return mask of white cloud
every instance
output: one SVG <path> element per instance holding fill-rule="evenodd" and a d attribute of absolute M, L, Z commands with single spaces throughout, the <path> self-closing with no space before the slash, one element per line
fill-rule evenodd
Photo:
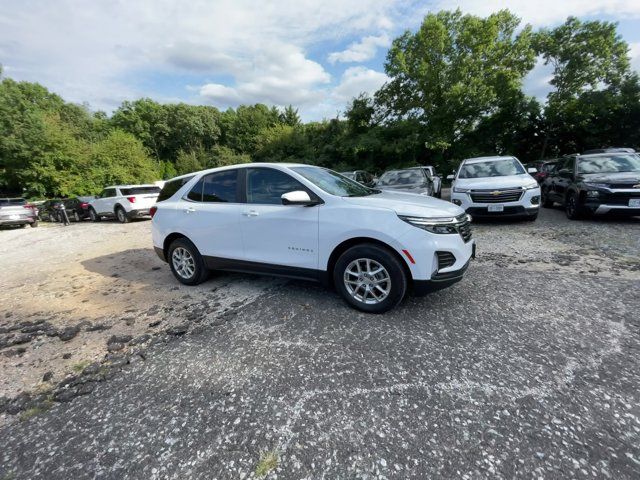
<path fill-rule="evenodd" d="M 629 53 L 631 60 L 631 68 L 640 73 L 640 42 L 636 42 L 634 43 L 630 43 L 629 46 L 630 48 Z"/>
<path fill-rule="evenodd" d="M 385 47 L 389 46 L 391 42 L 389 36 L 385 33 L 378 36 L 370 36 L 364 37 L 361 41 L 352 43 L 343 51 L 330 53 L 328 57 L 329 62 L 333 64 L 337 62 L 349 63 L 350 62 L 362 62 L 372 59 L 375 55 L 379 47 Z"/>
<path fill-rule="evenodd" d="M 547 26 L 562 22 L 569 16 L 577 16 L 608 15 L 619 19 L 633 17 L 640 17 L 640 1 L 636 0 L 539 0 L 535 1 L 529 0 L 459 0 L 455 2 L 448 0 L 438 0 L 433 7 L 433 11 L 444 9 L 452 10 L 458 7 L 466 13 L 470 13 L 482 16 L 486 16 L 501 9 L 508 9 L 520 17 L 525 23 L 529 23 L 535 26 Z"/>
<path fill-rule="evenodd" d="M 365 93 L 372 94 L 390 79 L 384 73 L 359 66 L 348 68 L 342 76 L 340 82 L 333 91 L 333 98 L 342 102 L 347 102 L 361 93 Z"/>
<path fill-rule="evenodd" d="M 535 66 L 524 79 L 523 85 L 523 89 L 526 94 L 536 97 L 540 102 L 545 102 L 548 94 L 552 91 L 552 87 L 549 82 L 553 79 L 553 67 L 550 65 L 544 65 L 544 61 L 542 58 L 538 58 Z"/>

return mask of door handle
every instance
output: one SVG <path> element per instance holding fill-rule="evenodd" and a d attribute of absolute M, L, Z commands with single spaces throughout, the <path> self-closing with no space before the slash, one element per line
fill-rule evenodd
<path fill-rule="evenodd" d="M 243 214 L 244 215 L 248 217 L 254 217 L 259 215 L 258 211 L 254 210 L 250 210 L 248 211 L 244 211 Z"/>
<path fill-rule="evenodd" d="M 189 207 L 182 210 L 187 214 L 196 212 L 196 209 L 193 207 Z"/>

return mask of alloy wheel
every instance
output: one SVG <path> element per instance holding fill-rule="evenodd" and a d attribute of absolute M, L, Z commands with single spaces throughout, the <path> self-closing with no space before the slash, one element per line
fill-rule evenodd
<path fill-rule="evenodd" d="M 344 272 L 343 280 L 347 291 L 353 298 L 360 302 L 371 305 L 383 302 L 388 296 L 391 290 L 391 279 L 389 274 L 385 267 L 378 262 L 368 258 L 360 258 L 350 262 Z"/>
<path fill-rule="evenodd" d="M 190 279 L 194 274 L 196 269 L 195 265 L 195 261 L 191 253 L 186 249 L 182 247 L 178 247 L 173 250 L 172 257 L 172 264 L 176 273 L 181 277 L 185 279 Z"/>

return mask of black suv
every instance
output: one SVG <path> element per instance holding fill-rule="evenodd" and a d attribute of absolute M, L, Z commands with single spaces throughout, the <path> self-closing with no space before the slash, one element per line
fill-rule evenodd
<path fill-rule="evenodd" d="M 567 156 L 560 160 L 556 169 L 546 178 L 541 186 L 542 206 L 550 209 L 556 201 L 564 206 L 568 219 L 577 219 L 588 214 L 614 214 L 632 216 L 640 215 L 640 157 L 637 153 L 605 153 Z"/>

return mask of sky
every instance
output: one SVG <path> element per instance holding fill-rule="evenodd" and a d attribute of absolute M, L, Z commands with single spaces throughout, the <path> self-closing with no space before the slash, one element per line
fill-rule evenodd
<path fill-rule="evenodd" d="M 149 97 L 161 102 L 182 102 L 213 105 L 221 109 L 259 102 L 277 106 L 294 105 L 305 121 L 332 118 L 343 113 L 350 99 L 362 92 L 373 93 L 387 80 L 384 70 L 385 55 L 392 40 L 407 29 L 415 31 L 426 13 L 459 7 L 463 12 L 485 16 L 506 7 L 534 27 L 552 27 L 561 23 L 569 16 L 619 22 L 619 34 L 629 43 L 633 67 L 640 71 L 640 0 L 429 0 L 182 0 L 0 0 L 0 59 L 5 75 L 14 79 L 38 82 L 72 102 L 87 103 L 91 109 L 112 112 L 122 101 Z M 525 92 L 543 99 L 548 92 L 549 69 L 540 62 L 524 81 Z"/>

